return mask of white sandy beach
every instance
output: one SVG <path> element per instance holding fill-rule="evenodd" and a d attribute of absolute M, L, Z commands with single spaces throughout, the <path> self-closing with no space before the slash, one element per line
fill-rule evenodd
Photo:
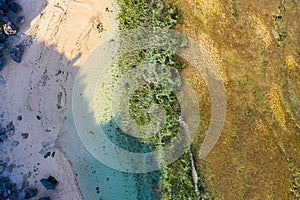
<path fill-rule="evenodd" d="M 91 51 L 103 41 L 118 31 L 118 24 L 116 19 L 117 11 L 117 6 L 112 4 L 110 0 L 67 0 L 63 1 L 55 0 L 36 0 L 32 1 L 20 0 L 19 2 L 23 7 L 22 15 L 26 16 L 26 22 L 22 26 L 20 32 L 27 45 L 22 61 L 19 65 L 10 60 L 1 72 L 6 82 L 5 86 L 0 86 L 0 110 L 5 113 L 6 122 L 14 121 L 16 132 L 12 139 L 21 142 L 16 148 L 9 148 L 8 155 L 15 164 L 19 165 L 13 172 L 17 178 L 22 178 L 22 174 L 33 173 L 29 178 L 29 186 L 36 187 L 40 190 L 36 199 L 45 196 L 61 200 L 81 200 L 82 196 L 78 187 L 69 161 L 60 150 L 57 140 L 64 128 L 66 112 L 70 112 L 73 81 L 76 75 L 76 71 Z M 55 191 L 48 191 L 39 183 L 40 179 L 47 177 L 51 174 L 60 182 Z M 46 158 L 43 156 L 48 152 L 55 152 L 55 156 Z M 29 139 L 22 139 L 21 133 L 29 133 Z M 22 116 L 22 121 L 17 120 L 17 116 Z"/>

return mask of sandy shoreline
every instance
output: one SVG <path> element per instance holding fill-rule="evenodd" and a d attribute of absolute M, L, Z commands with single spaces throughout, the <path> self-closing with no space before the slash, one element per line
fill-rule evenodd
<path fill-rule="evenodd" d="M 81 200 L 82 196 L 78 188 L 72 168 L 57 142 L 58 137 L 65 128 L 66 113 L 70 112 L 72 88 L 77 66 L 80 66 L 88 54 L 99 44 L 117 31 L 118 25 L 115 19 L 117 11 L 115 6 L 109 1 L 99 1 L 87 0 L 77 1 L 67 0 L 63 2 L 57 0 L 45 1 L 31 1 L 21 0 L 20 3 L 23 7 L 23 14 L 26 18 L 26 22 L 21 28 L 22 37 L 28 46 L 25 51 L 22 61 L 19 65 L 9 61 L 1 72 L 6 81 L 5 85 L 0 87 L 0 95 L 2 100 L 0 104 L 0 110 L 5 113 L 5 121 L 14 121 L 16 132 L 12 139 L 21 142 L 16 148 L 8 148 L 7 154 L 16 165 L 20 165 L 12 171 L 18 180 L 25 174 L 32 173 L 27 179 L 30 185 L 39 189 L 37 199 L 43 196 L 49 196 L 53 199 L 72 200 Z M 51 175 L 56 177 L 60 184 L 55 191 L 47 192 L 39 182 L 41 178 L 47 177 Z M 26 132 L 30 134 L 27 140 L 22 139 L 21 134 Z M 49 152 L 55 152 L 55 156 L 44 158 L 44 155 Z M 17 121 L 17 116 L 22 116 L 22 121 Z"/>

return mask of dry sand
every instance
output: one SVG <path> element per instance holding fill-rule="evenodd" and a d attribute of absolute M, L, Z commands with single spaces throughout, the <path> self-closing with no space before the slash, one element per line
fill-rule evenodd
<path fill-rule="evenodd" d="M 49 196 L 53 199 L 68 200 L 80 200 L 82 197 L 77 185 L 70 163 L 58 146 L 57 140 L 64 126 L 66 112 L 71 110 L 71 95 L 74 78 L 76 74 L 76 69 L 84 60 L 91 51 L 104 40 L 118 31 L 118 24 L 116 19 L 117 11 L 117 6 L 108 0 L 76 0 L 49 0 L 49 2 L 42 0 L 20 0 L 26 20 L 20 31 L 22 38 L 28 46 L 20 64 L 9 61 L 1 72 L 6 81 L 5 85 L 0 87 L 0 110 L 4 112 L 6 121 L 14 121 L 16 132 L 12 139 L 21 142 L 16 148 L 8 148 L 8 157 L 19 166 L 13 171 L 17 179 L 23 178 L 21 174 L 33 173 L 28 179 L 30 187 L 38 187 L 39 193 L 36 199 L 43 196 Z M 55 191 L 47 192 L 39 182 L 41 178 L 47 177 L 53 175 L 59 181 L 59 185 Z M 43 156 L 48 152 L 55 152 L 55 156 L 46 158 Z M 22 139 L 21 134 L 26 132 L 30 134 L 28 139 Z M 17 120 L 17 116 L 23 116 L 22 122 Z"/>

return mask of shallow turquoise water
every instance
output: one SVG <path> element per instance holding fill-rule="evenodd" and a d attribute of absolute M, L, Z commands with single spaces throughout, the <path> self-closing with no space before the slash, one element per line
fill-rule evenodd
<path fill-rule="evenodd" d="M 71 115 L 70 115 L 67 121 L 68 129 L 60 138 L 59 143 L 65 153 L 70 161 L 77 176 L 77 180 L 82 193 L 85 200 L 97 200 L 101 199 L 106 200 L 153 200 L 158 199 L 155 193 L 155 188 L 157 188 L 157 181 L 159 178 L 159 171 L 143 174 L 126 173 L 108 167 L 97 160 L 86 150 L 79 137 L 74 126 Z M 99 187 L 99 193 L 97 193 L 96 187 Z"/>

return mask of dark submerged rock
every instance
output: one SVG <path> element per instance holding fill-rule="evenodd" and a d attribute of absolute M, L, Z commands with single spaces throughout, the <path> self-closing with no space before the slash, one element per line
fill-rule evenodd
<path fill-rule="evenodd" d="M 3 76 L 0 75 L 0 85 L 4 85 L 5 84 L 5 80 L 4 80 Z M 1 59 L 0 61 L 0 71 L 1 69 Z"/>
<path fill-rule="evenodd" d="M 54 178 L 56 177 L 50 176 L 49 175 L 48 179 L 41 179 L 40 181 L 44 187 L 48 190 L 54 190 L 58 184 L 59 182 Z"/>
<path fill-rule="evenodd" d="M 51 200 L 51 198 L 49 197 L 41 197 L 43 198 L 39 198 L 39 200 Z"/>
<path fill-rule="evenodd" d="M 34 188 L 29 188 L 25 189 L 25 199 L 29 199 L 34 197 L 38 194 L 38 190 Z"/>
<path fill-rule="evenodd" d="M 21 62 L 21 59 L 24 52 L 24 46 L 20 44 L 21 45 L 18 45 L 14 48 L 12 49 L 9 56 L 16 62 L 19 63 Z"/>
<path fill-rule="evenodd" d="M 29 137 L 29 133 L 23 133 L 21 134 L 23 139 L 27 139 Z"/>
<path fill-rule="evenodd" d="M 17 13 L 21 11 L 22 9 L 22 8 L 18 3 L 14 2 L 13 2 L 9 4 L 9 8 L 14 12 Z"/>
<path fill-rule="evenodd" d="M 13 147 L 17 147 L 19 145 L 19 141 L 13 141 L 11 145 Z"/>

